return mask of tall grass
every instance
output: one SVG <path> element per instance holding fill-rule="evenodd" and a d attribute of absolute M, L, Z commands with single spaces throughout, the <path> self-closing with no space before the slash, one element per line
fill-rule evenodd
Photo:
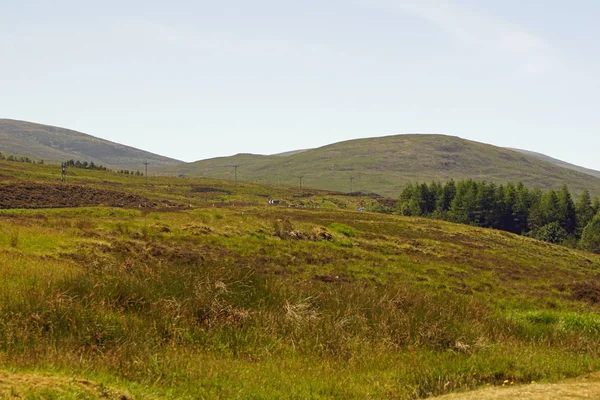
<path fill-rule="evenodd" d="M 20 366 L 57 365 L 67 368 L 89 368 L 110 370 L 127 379 L 161 387 L 177 387 L 185 393 L 200 390 L 195 381 L 207 383 L 210 377 L 191 360 L 197 357 L 214 357 L 222 368 L 238 368 L 252 361 L 248 368 L 258 374 L 259 365 L 272 366 L 273 359 L 296 366 L 302 361 L 315 365 L 315 370 L 335 376 L 350 374 L 383 397 L 411 399 L 445 392 L 451 389 L 500 382 L 505 379 L 529 380 L 580 372 L 600 365 L 591 355 L 600 353 L 594 330 L 580 329 L 573 323 L 570 330 L 535 328 L 546 318 L 525 317 L 531 324 L 524 324 L 498 314 L 480 301 L 446 293 L 436 293 L 399 282 L 383 286 L 365 282 L 292 281 L 288 278 L 261 273 L 235 259 L 227 259 L 219 249 L 199 249 L 175 243 L 135 241 L 116 242 L 110 247 L 83 247 L 71 257 L 81 266 L 80 272 L 31 286 L 22 298 L 3 302 L 0 307 L 0 352 Z M 366 391 L 356 388 L 350 391 L 337 383 L 326 380 L 320 390 L 333 397 L 350 398 Z M 302 392 L 320 379 L 316 371 L 303 370 L 291 389 Z M 216 370 L 217 375 L 240 390 L 257 390 L 258 381 L 243 386 L 224 370 Z M 259 373 L 272 394 L 286 386 Z M 387 386 L 380 388 L 364 376 L 374 376 L 378 370 Z M 273 376 L 282 377 L 291 372 L 285 368 Z M 564 358 L 550 357 L 554 351 L 562 352 Z M 585 351 L 591 357 L 581 358 L 576 355 Z"/>
<path fill-rule="evenodd" d="M 15 250 L 4 240 L 0 254 L 0 367 L 59 370 L 69 375 L 95 374 L 139 388 L 142 399 L 149 390 L 154 398 L 383 398 L 414 399 L 511 379 L 518 383 L 577 375 L 600 368 L 599 323 L 590 294 L 573 301 L 568 279 L 588 282 L 596 275 L 594 256 L 551 247 L 536 247 L 538 242 L 477 230 L 478 235 L 466 235 L 471 228 L 424 220 L 312 211 L 247 209 L 244 214 L 224 209 L 221 219 L 206 211 L 160 214 L 160 224 L 130 213 L 116 215 L 108 210 L 71 213 L 67 210 L 45 219 L 23 214 L 10 220 L 20 231 L 20 244 Z M 547 286 L 533 287 L 521 274 L 541 275 Z M 518 264 L 522 251 L 534 248 L 536 256 Z M 554 309 L 536 290 L 551 291 Z M 506 298 L 504 302 L 493 298 L 501 294 Z"/>

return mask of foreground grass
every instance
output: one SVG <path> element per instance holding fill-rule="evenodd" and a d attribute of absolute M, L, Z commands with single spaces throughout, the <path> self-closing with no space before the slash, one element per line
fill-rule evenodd
<path fill-rule="evenodd" d="M 68 210 L 6 212 L 0 214 L 0 232 L 20 231 L 16 246 L 8 240 L 0 241 L 0 267 L 5 283 L 0 289 L 0 365 L 9 368 L 57 372 L 124 387 L 136 398 L 417 398 L 488 384 L 501 384 L 506 378 L 518 383 L 576 376 L 600 369 L 600 346 L 596 340 L 599 324 L 593 294 L 599 259 L 591 255 L 507 234 L 426 220 L 333 211 L 245 208 L 145 214 L 102 208 Z"/>

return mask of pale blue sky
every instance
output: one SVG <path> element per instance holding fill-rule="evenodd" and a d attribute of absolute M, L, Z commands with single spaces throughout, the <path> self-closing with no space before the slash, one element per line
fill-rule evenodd
<path fill-rule="evenodd" d="M 0 118 L 20 119 L 70 128 L 186 161 L 246 152 L 267 154 L 323 145 L 343 140 L 401 133 L 443 133 L 488 143 L 537 151 L 594 169 L 600 169 L 600 107 L 599 2 L 590 0 L 559 1 L 489 0 L 280 0 L 162 1 L 0 0 Z"/>

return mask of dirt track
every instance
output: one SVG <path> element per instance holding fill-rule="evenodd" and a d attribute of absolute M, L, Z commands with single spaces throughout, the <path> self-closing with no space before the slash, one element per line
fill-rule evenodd
<path fill-rule="evenodd" d="M 537 384 L 503 387 L 496 387 L 477 390 L 470 392 L 452 394 L 434 398 L 438 400 L 552 400 L 575 399 L 600 399 L 600 373 L 585 376 L 577 379 L 569 380 L 555 384 Z"/>
<path fill-rule="evenodd" d="M 102 189 L 86 186 L 67 184 L 14 183 L 14 184 L 0 185 L 0 209 L 25 208 L 51 208 L 97 206 L 102 205 L 116 207 L 139 208 L 153 208 L 175 206 L 179 205 L 166 201 L 162 202 L 153 200 L 140 196 L 123 192 Z"/>

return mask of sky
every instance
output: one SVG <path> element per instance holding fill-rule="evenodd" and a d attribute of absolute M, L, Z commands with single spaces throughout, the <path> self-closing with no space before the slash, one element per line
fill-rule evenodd
<path fill-rule="evenodd" d="M 536 151 L 583 166 L 600 170 L 600 91 L 599 2 L 595 0 L 331 0 L 278 0 L 162 1 L 0 0 L 0 118 L 10 118 L 64 127 L 186 161 L 244 153 L 268 154 L 316 147 L 344 140 L 404 133 L 442 133 L 491 144 Z"/>

